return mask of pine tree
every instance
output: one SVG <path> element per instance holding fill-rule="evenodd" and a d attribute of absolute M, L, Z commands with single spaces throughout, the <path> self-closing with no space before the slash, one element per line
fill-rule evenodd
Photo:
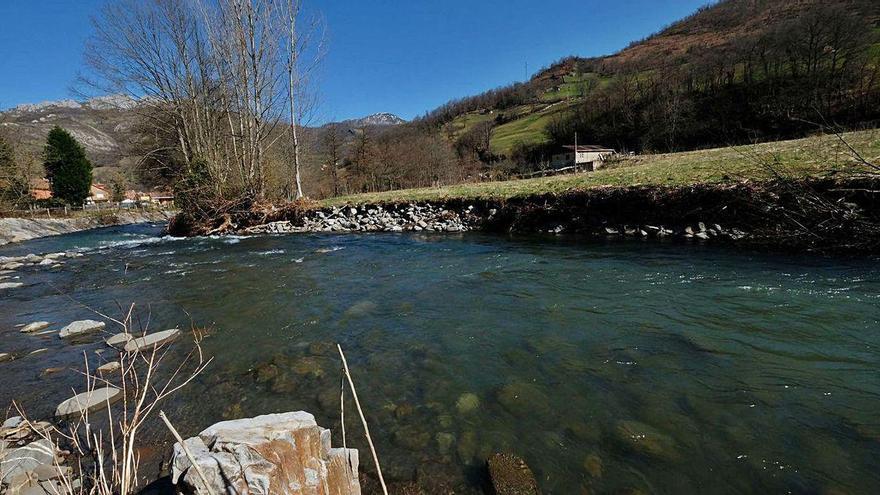
<path fill-rule="evenodd" d="M 61 199 L 72 205 L 81 205 L 89 195 L 92 182 L 92 165 L 86 156 L 84 149 L 71 134 L 59 127 L 55 127 L 49 133 L 44 153 L 44 164 L 51 188 L 54 197 Z"/>

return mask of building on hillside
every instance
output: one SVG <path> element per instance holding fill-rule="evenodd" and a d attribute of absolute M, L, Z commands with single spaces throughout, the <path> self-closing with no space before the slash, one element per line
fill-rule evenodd
<path fill-rule="evenodd" d="M 571 167 L 578 167 L 590 171 L 600 169 L 607 158 L 615 153 L 615 150 L 595 145 L 567 145 L 562 147 L 562 152 L 552 155 L 550 164 L 552 169 L 559 169 Z"/>
<path fill-rule="evenodd" d="M 44 200 L 52 198 L 53 195 L 51 189 L 49 181 L 45 177 L 40 179 L 34 179 L 30 181 L 30 193 L 33 198 L 37 200 Z"/>
<path fill-rule="evenodd" d="M 152 203 L 157 204 L 161 206 L 169 206 L 173 205 L 174 199 L 174 194 L 168 191 L 154 191 L 149 193 L 150 197 Z"/>
<path fill-rule="evenodd" d="M 109 187 L 103 184 L 97 183 L 93 183 L 90 188 L 90 196 L 87 197 L 86 202 L 88 204 L 92 204 L 110 202 L 112 195 Z"/>

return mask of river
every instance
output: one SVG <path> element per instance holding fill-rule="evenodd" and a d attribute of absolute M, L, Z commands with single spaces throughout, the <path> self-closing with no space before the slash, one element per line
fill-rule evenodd
<path fill-rule="evenodd" d="M 173 399 L 166 409 L 186 436 L 219 420 L 300 409 L 314 413 L 319 424 L 334 429 L 334 444 L 339 445 L 340 362 L 332 344 L 341 343 L 347 356 L 387 478 L 418 481 L 430 491 L 480 492 L 486 458 L 496 450 L 517 453 L 529 463 L 545 493 L 880 493 L 880 266 L 874 258 L 845 259 L 744 252 L 692 244 L 627 241 L 601 243 L 565 238 L 409 234 L 313 235 L 179 239 L 161 238 L 159 225 L 132 225 L 48 238 L 0 248 L 0 256 L 77 249 L 84 254 L 58 269 L 22 271 L 25 287 L 0 293 L 0 351 L 23 354 L 44 346 L 50 351 L 0 364 L 0 405 L 17 399 L 35 416 L 46 416 L 83 381 L 74 371 L 44 375 L 47 368 L 102 362 L 100 337 L 72 344 L 54 336 L 21 335 L 14 326 L 36 320 L 64 322 L 95 317 L 84 305 L 118 317 L 131 302 L 152 330 L 195 325 L 211 329 L 203 350 L 215 358 L 208 371 Z M 361 470 L 372 470 L 351 400 L 346 400 L 348 442 L 361 449 Z"/>

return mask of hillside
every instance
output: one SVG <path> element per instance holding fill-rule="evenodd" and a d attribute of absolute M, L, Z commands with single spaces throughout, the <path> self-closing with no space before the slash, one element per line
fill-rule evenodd
<path fill-rule="evenodd" d="M 36 157 L 42 152 L 46 136 L 53 127 L 58 126 L 65 128 L 82 144 L 96 168 L 95 174 L 99 180 L 112 171 L 127 166 L 134 159 L 128 156 L 128 150 L 137 116 L 134 110 L 135 102 L 126 98 L 109 96 L 95 98 L 82 102 L 71 100 L 49 101 L 36 104 L 22 104 L 0 113 L 0 129 L 9 140 L 23 153 Z"/>
<path fill-rule="evenodd" d="M 794 2 L 783 0 L 726 0 L 702 8 L 690 16 L 643 40 L 636 41 L 618 53 L 596 58 L 568 57 L 537 73 L 527 82 L 493 90 L 483 94 L 453 101 L 431 113 L 429 119 L 446 127 L 448 133 L 457 139 L 476 129 L 479 124 L 493 124 L 489 149 L 496 155 L 508 158 L 517 153 L 517 147 L 546 144 L 558 137 L 547 130 L 551 121 L 570 116 L 585 105 L 598 106 L 605 90 L 625 82 L 645 87 L 653 84 L 652 78 L 661 74 L 673 81 L 691 79 L 688 84 L 701 83 L 709 77 L 732 82 L 740 81 L 774 50 L 785 51 L 779 45 L 783 41 L 772 37 L 786 29 L 809 36 L 813 26 L 797 26 L 818 9 L 828 12 L 845 12 L 848 19 L 859 21 L 880 34 L 880 2 L 869 0 L 809 0 Z M 875 69 L 880 55 L 877 36 L 864 48 Z M 830 39 L 845 44 L 849 39 L 843 25 L 828 28 Z M 854 50 L 840 56 L 841 61 L 855 56 Z M 601 143 L 609 146 L 627 144 L 633 140 L 619 143 Z M 815 47 L 821 51 L 831 49 L 830 45 Z"/>
<path fill-rule="evenodd" d="M 841 174 L 862 174 L 870 171 L 853 156 L 848 145 L 858 150 L 862 157 L 873 163 L 880 163 L 880 129 L 842 134 L 843 142 L 836 135 L 823 135 L 800 139 L 746 146 L 728 147 L 686 152 L 627 157 L 608 168 L 592 172 L 527 179 L 462 184 L 443 187 L 411 189 L 346 196 L 326 199 L 320 204 L 327 206 L 350 204 L 367 204 L 458 199 L 490 199 L 499 200 L 614 186 L 684 186 L 698 184 L 731 184 L 743 181 L 757 181 L 773 179 L 774 175 L 767 164 L 771 164 L 777 172 L 793 178 L 814 178 L 831 177 Z"/>

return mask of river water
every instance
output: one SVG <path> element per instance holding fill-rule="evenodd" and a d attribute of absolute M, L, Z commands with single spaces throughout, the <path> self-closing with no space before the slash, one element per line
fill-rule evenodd
<path fill-rule="evenodd" d="M 189 436 L 219 420 L 300 409 L 314 413 L 319 424 L 334 429 L 334 444 L 340 444 L 339 412 L 340 362 L 332 344 L 339 342 L 346 352 L 387 479 L 417 480 L 431 492 L 477 493 L 485 481 L 484 460 L 495 451 L 515 452 L 529 463 L 545 493 L 880 493 L 880 265 L 877 260 L 782 256 L 675 243 L 633 242 L 600 243 L 550 238 L 514 238 L 486 235 L 304 235 L 178 240 L 158 237 L 160 226 L 143 224 L 68 235 L 0 248 L 0 255 L 79 249 L 85 256 L 68 261 L 61 269 L 22 271 L 25 287 L 0 293 L 0 351 L 22 354 L 44 346 L 50 351 L 0 364 L 0 403 L 22 402 L 35 415 L 47 415 L 83 381 L 74 371 L 44 374 L 46 368 L 74 366 L 86 356 L 94 366 L 102 361 L 100 337 L 71 345 L 53 336 L 22 336 L 14 326 L 36 320 L 59 322 L 95 317 L 83 304 L 117 317 L 132 302 L 152 330 L 195 325 L 211 328 L 203 349 L 216 359 L 206 373 L 165 407 L 183 433 Z M 362 470 L 372 470 L 351 399 L 346 401 L 348 442 L 361 449 Z"/>

